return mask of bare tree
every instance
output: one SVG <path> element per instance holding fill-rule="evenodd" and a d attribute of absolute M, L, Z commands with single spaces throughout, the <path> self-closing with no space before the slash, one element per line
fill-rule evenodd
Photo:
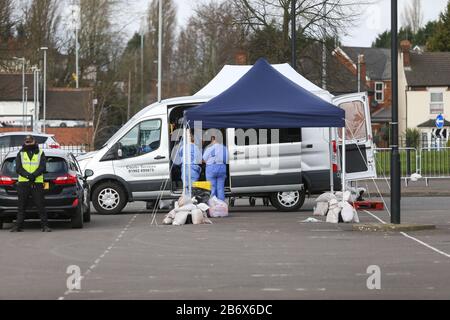
<path fill-rule="evenodd" d="M 363 12 L 363 6 L 374 2 L 371 0 L 297 0 L 295 13 L 298 30 L 298 35 L 306 38 L 321 39 L 323 27 L 326 27 L 328 35 L 332 37 L 336 35 L 345 35 L 348 27 L 354 25 Z M 289 40 L 291 16 L 291 10 L 292 0 L 232 0 L 239 13 L 236 21 L 255 31 L 266 28 L 274 28 L 281 31 L 282 46 L 288 51 L 289 49 Z"/>
<path fill-rule="evenodd" d="M 57 48 L 57 31 L 60 23 L 59 0 L 32 0 L 29 6 L 25 8 L 24 16 L 23 18 L 24 24 L 26 56 L 30 57 L 30 61 L 35 65 L 39 60 L 39 48 L 44 46 L 48 47 L 50 56 L 49 59 L 51 61 L 54 52 Z"/>
<path fill-rule="evenodd" d="M 177 58 L 176 65 L 179 76 L 176 78 L 184 80 L 189 86 L 188 90 L 193 93 L 202 87 L 216 75 L 225 64 L 234 62 L 236 53 L 246 46 L 246 36 L 245 31 L 240 25 L 235 23 L 236 10 L 229 1 L 224 1 L 220 3 L 213 1 L 198 5 L 193 16 L 190 19 L 187 25 L 181 32 L 178 40 L 177 49 Z"/>
<path fill-rule="evenodd" d="M 424 17 L 422 8 L 422 4 L 421 0 L 410 0 L 409 4 L 406 5 L 402 14 L 402 19 L 404 27 L 409 27 L 415 35 L 423 25 Z"/>
<path fill-rule="evenodd" d="M 8 41 L 9 38 L 13 35 L 13 31 L 14 23 L 12 18 L 12 14 L 13 8 L 12 0 L 0 0 L 0 43 L 3 42 Z"/>

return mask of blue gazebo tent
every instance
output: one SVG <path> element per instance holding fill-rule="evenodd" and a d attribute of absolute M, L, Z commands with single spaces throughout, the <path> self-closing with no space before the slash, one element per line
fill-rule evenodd
<path fill-rule="evenodd" d="M 274 68 L 264 59 L 259 59 L 253 67 L 233 85 L 227 90 L 203 105 L 186 110 L 184 114 L 185 126 L 193 126 L 195 121 L 201 121 L 203 128 L 252 128 L 259 129 L 304 128 L 322 127 L 337 128 L 345 127 L 345 111 L 309 92 L 284 76 Z M 343 152 L 343 166 L 345 166 L 345 152 Z M 344 175 L 342 179 L 344 184 Z"/>

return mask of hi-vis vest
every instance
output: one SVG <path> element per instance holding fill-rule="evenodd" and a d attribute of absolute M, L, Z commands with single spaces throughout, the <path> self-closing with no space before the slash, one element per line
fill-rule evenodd
<path fill-rule="evenodd" d="M 42 153 L 41 149 L 38 154 L 33 154 L 33 157 L 30 159 L 27 152 L 20 152 L 21 156 L 22 166 L 24 170 L 30 173 L 34 173 L 38 168 L 40 163 Z M 43 174 L 37 177 L 36 178 L 35 183 L 44 183 L 44 178 Z M 19 175 L 19 182 L 28 182 L 30 181 L 26 178 Z"/>

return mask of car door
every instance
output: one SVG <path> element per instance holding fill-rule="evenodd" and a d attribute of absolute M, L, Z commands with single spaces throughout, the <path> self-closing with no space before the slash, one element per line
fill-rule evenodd
<path fill-rule="evenodd" d="M 162 190 L 170 189 L 170 184 L 167 182 L 169 178 L 169 164 L 168 143 L 167 130 L 167 121 L 165 116 L 160 116 L 144 119 L 137 124 L 126 134 L 118 141 L 117 146 L 118 158 L 113 161 L 114 170 L 116 175 L 122 178 L 127 182 L 135 200 L 144 199 L 150 199 L 157 195 Z"/>
<path fill-rule="evenodd" d="M 228 129 L 228 142 L 231 192 L 236 193 L 243 193 L 276 192 L 302 190 L 301 163 L 301 129 Z"/>
<path fill-rule="evenodd" d="M 376 169 L 374 155 L 373 137 L 370 112 L 367 93 L 356 93 L 337 97 L 333 99 L 333 103 L 346 111 L 346 180 L 359 180 L 372 178 L 376 178 Z M 342 149 L 342 129 L 339 130 L 340 151 Z"/>

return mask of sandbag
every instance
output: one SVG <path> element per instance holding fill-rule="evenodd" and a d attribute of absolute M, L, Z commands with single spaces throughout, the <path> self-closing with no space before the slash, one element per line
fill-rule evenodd
<path fill-rule="evenodd" d="M 202 224 L 203 222 L 204 216 L 204 212 L 200 209 L 193 209 L 191 213 L 192 219 L 192 223 L 195 225 Z"/>
<path fill-rule="evenodd" d="M 203 212 L 207 212 L 210 207 L 205 203 L 201 203 L 197 205 L 197 208 L 203 211 Z"/>
<path fill-rule="evenodd" d="M 185 196 L 181 196 L 178 200 L 177 202 L 179 207 L 183 207 L 184 205 L 191 204 L 192 202 L 192 201 L 189 197 Z"/>
<path fill-rule="evenodd" d="M 326 216 L 328 212 L 329 208 L 329 203 L 327 202 L 318 202 L 314 210 L 314 216 Z"/>
<path fill-rule="evenodd" d="M 227 217 L 228 215 L 228 204 L 221 200 L 216 197 L 214 197 L 209 200 L 208 204 L 210 207 L 209 212 L 209 216 L 213 218 L 223 217 Z"/>
<path fill-rule="evenodd" d="M 353 221 L 356 211 L 353 207 L 353 206 L 348 203 L 348 202 L 344 202 L 340 204 L 342 208 L 341 213 L 342 219 L 345 223 L 349 223 Z"/>
<path fill-rule="evenodd" d="M 163 221 L 163 225 L 172 225 L 174 219 L 171 217 L 167 215 L 166 216 Z"/>
<path fill-rule="evenodd" d="M 321 195 L 316 199 L 316 203 L 321 203 L 325 202 L 327 203 L 331 200 L 335 199 L 336 201 L 336 196 L 332 193 L 325 193 Z"/>
<path fill-rule="evenodd" d="M 173 225 L 180 226 L 186 224 L 187 218 L 190 213 L 189 211 L 181 211 L 177 212 L 174 220 L 173 221 Z"/>
<path fill-rule="evenodd" d="M 339 215 L 341 211 L 341 207 L 339 205 L 338 201 L 334 199 L 331 199 L 329 203 L 329 208 L 327 217 L 326 222 L 331 223 L 335 223 L 335 224 L 339 223 Z"/>
<path fill-rule="evenodd" d="M 187 204 L 183 206 L 181 206 L 178 208 L 174 209 L 176 213 L 177 212 L 178 214 L 178 212 L 187 211 L 189 212 L 195 209 L 197 209 L 196 205 L 195 205 L 191 203 Z"/>

